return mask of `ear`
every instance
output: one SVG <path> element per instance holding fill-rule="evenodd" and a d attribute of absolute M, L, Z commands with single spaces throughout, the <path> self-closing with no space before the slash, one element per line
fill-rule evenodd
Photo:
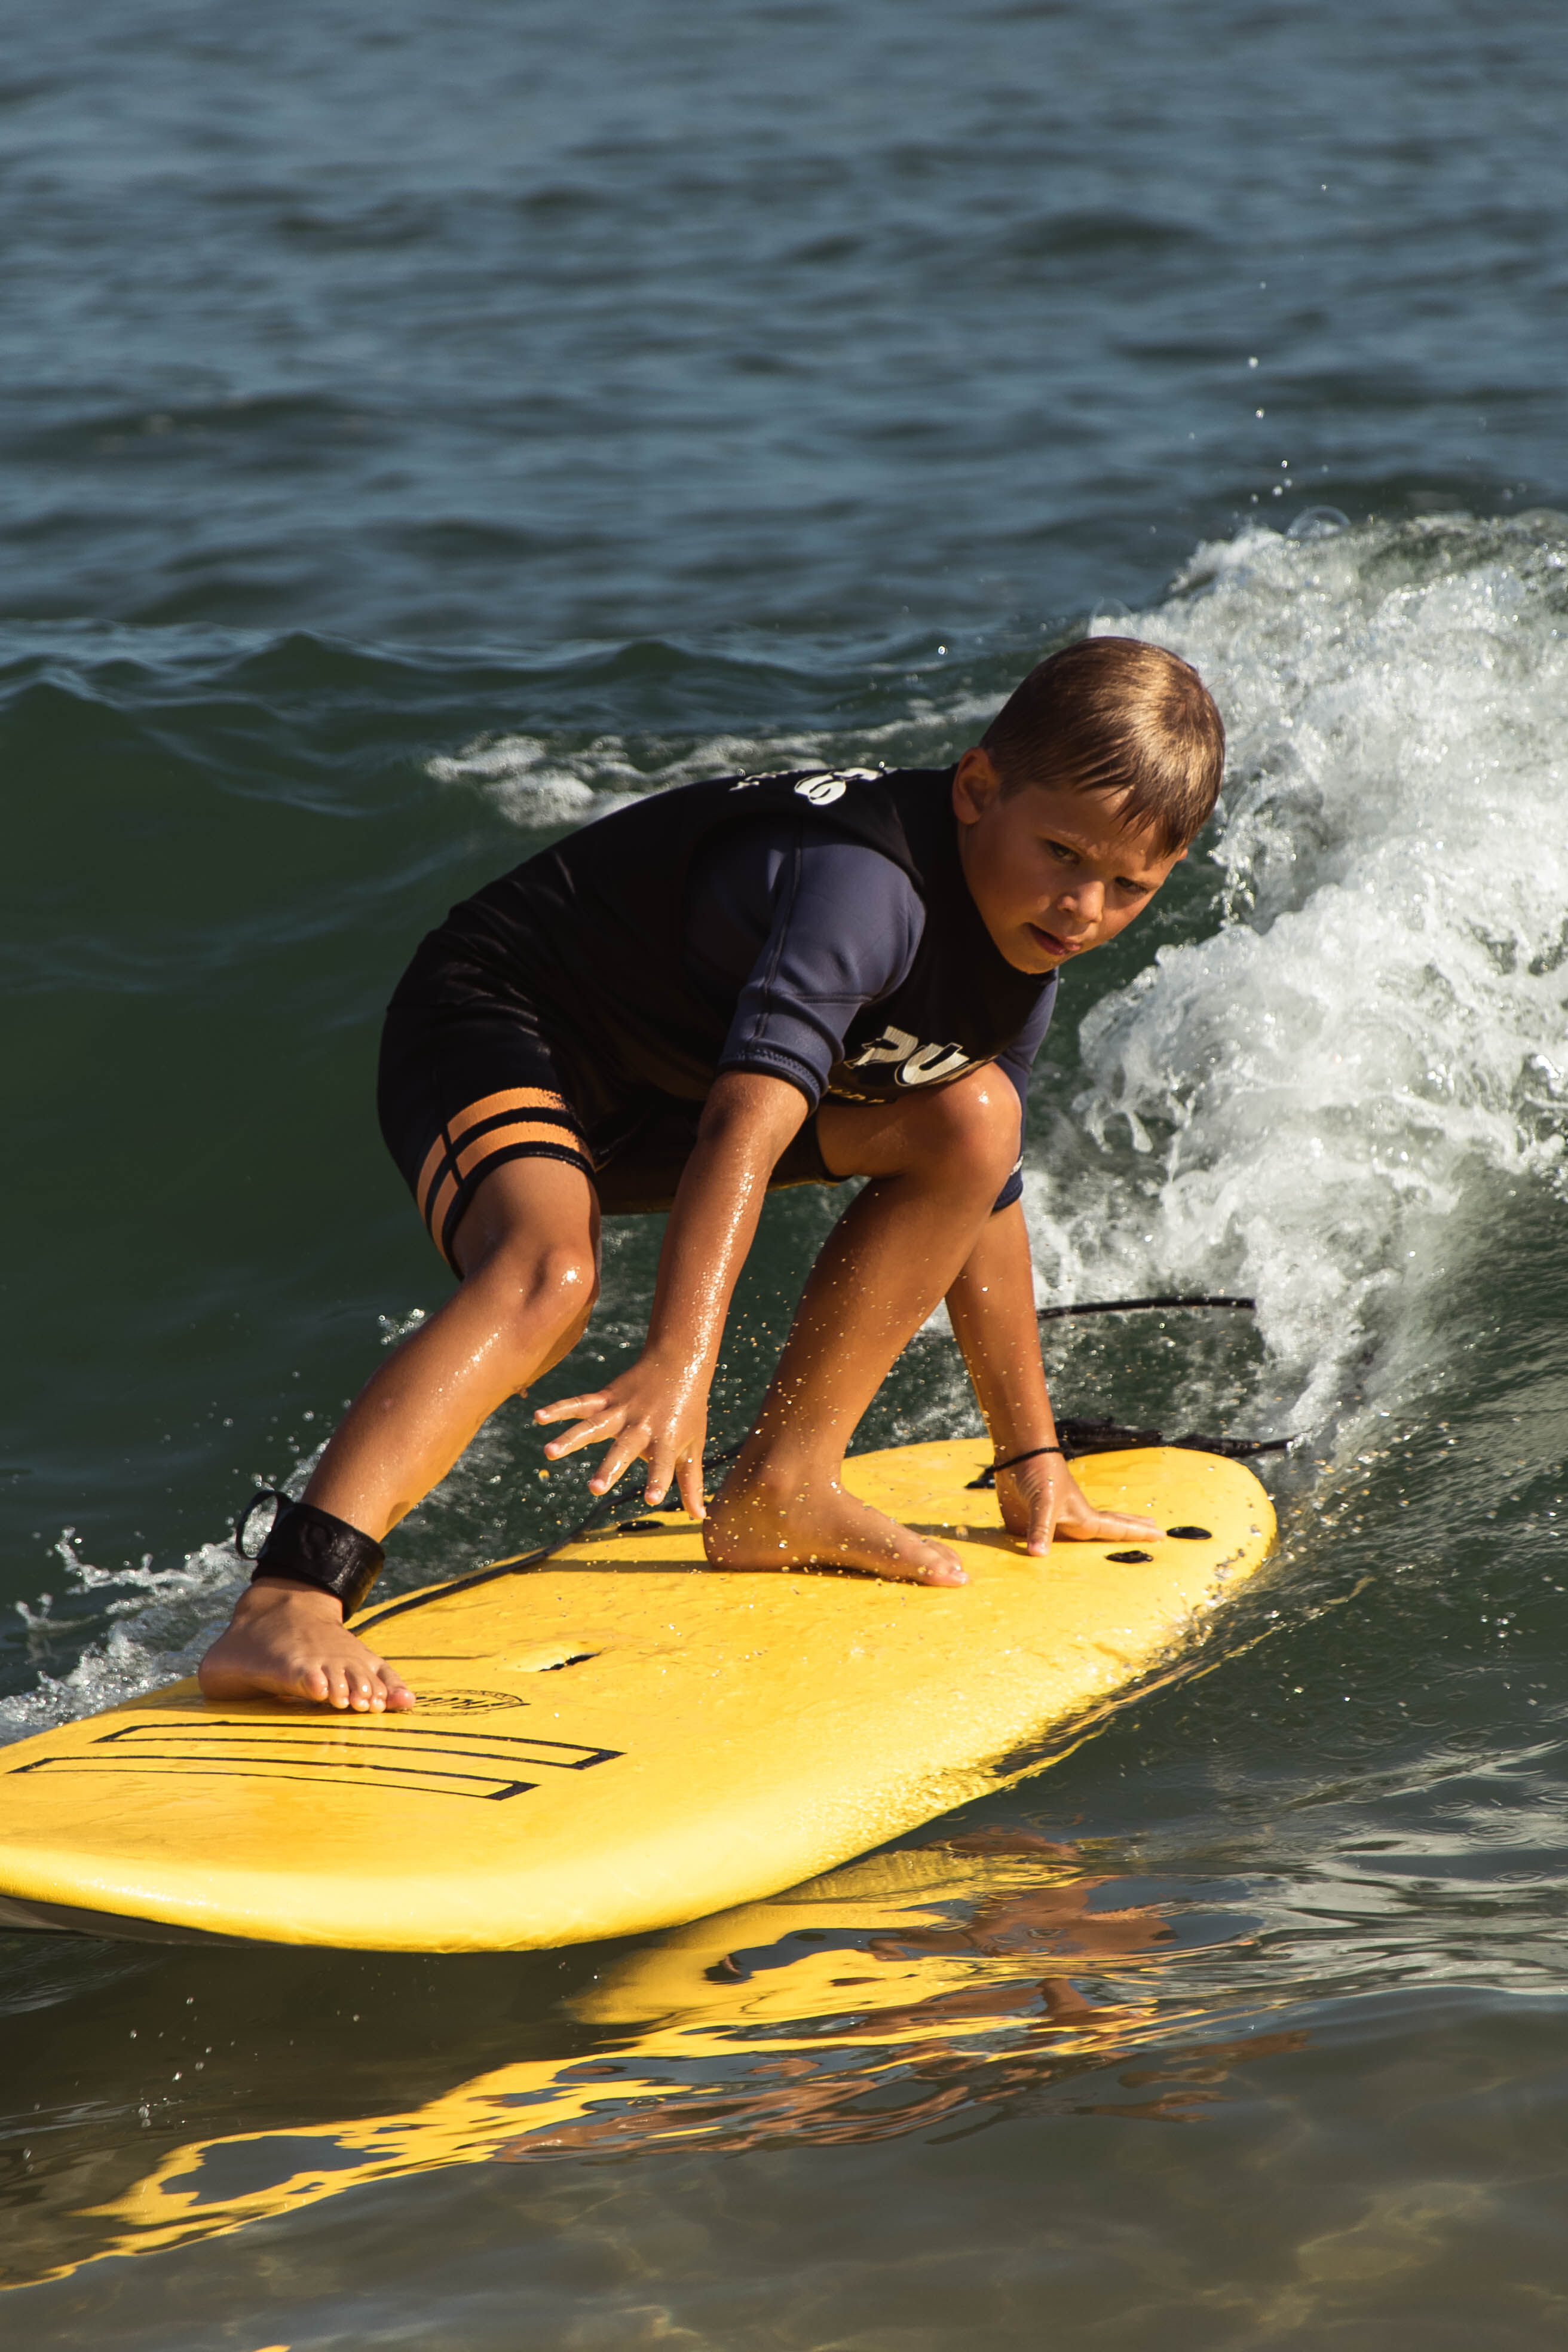
<path fill-rule="evenodd" d="M 1001 795 L 1001 781 L 988 753 L 981 747 L 973 747 L 963 752 L 954 775 L 952 800 L 954 815 L 961 824 L 973 825 Z"/>

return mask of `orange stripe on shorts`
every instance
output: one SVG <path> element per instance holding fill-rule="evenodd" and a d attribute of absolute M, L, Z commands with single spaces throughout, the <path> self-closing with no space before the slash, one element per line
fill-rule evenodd
<path fill-rule="evenodd" d="M 440 1249 L 447 1218 L 461 1181 L 493 1155 L 522 1144 L 542 1141 L 563 1146 L 581 1160 L 585 1169 L 592 1163 L 575 1127 L 552 1119 L 511 1120 L 487 1130 L 449 1160 L 424 1210 L 425 1219 L 436 1245 Z"/>
<path fill-rule="evenodd" d="M 420 1169 L 415 1190 L 427 1223 L 435 1230 L 432 1205 L 427 1197 L 441 1167 L 455 1149 L 457 1140 L 479 1122 L 510 1109 L 554 1110 L 568 1114 L 569 1131 L 576 1140 L 576 1128 L 570 1124 L 570 1105 L 557 1093 L 532 1087 L 501 1089 L 466 1107 L 437 1134 Z"/>
<path fill-rule="evenodd" d="M 533 1087 L 514 1087 L 497 1091 L 470 1104 L 447 1122 L 447 1134 L 453 1143 L 476 1124 L 508 1110 L 539 1109 L 563 1112 L 572 1116 L 570 1103 L 558 1093 Z"/>
<path fill-rule="evenodd" d="M 589 1158 L 575 1125 L 563 1120 L 533 1119 L 511 1121 L 487 1130 L 456 1154 L 454 1163 L 458 1177 L 464 1178 L 494 1151 L 522 1142 L 537 1140 L 562 1143 Z"/>

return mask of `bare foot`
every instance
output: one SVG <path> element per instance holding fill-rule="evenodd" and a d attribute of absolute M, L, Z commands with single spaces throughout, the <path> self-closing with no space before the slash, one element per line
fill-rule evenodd
<path fill-rule="evenodd" d="M 736 1465 L 703 1522 L 703 1541 L 709 1561 L 717 1566 L 740 1569 L 777 1569 L 812 1565 L 867 1569 L 884 1578 L 942 1587 L 963 1586 L 969 1580 L 955 1554 L 945 1546 L 921 1537 L 847 1494 L 834 1477 L 780 1481 L 763 1469 Z"/>
<path fill-rule="evenodd" d="M 205 1697 L 219 1701 L 262 1696 L 321 1703 L 356 1712 L 407 1711 L 416 1705 L 416 1697 L 395 1671 L 342 1626 L 341 1605 L 331 1594 L 293 1584 L 264 1580 L 251 1584 L 239 1598 L 230 1624 L 201 1662 L 197 1677 Z"/>

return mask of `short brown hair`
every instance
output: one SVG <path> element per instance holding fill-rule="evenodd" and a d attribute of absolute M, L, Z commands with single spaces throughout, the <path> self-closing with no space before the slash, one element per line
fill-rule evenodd
<path fill-rule="evenodd" d="M 1123 822 L 1152 832 L 1164 856 L 1187 847 L 1213 812 L 1224 771 L 1225 732 L 1218 710 L 1194 668 L 1173 653 L 1134 638 L 1101 636 L 1081 639 L 1043 660 L 1021 683 L 981 739 L 1007 796 L 1033 782 L 1121 795 L 1117 814 Z"/>

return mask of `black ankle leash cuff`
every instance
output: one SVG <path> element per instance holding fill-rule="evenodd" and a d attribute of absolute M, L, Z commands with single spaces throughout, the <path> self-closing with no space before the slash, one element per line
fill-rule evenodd
<path fill-rule="evenodd" d="M 242 1557 L 255 1561 L 253 1578 L 274 1578 L 328 1592 L 340 1599 L 345 1621 L 362 1606 L 384 1561 L 383 1547 L 346 1521 L 305 1502 L 292 1500 L 270 1488 L 259 1488 L 236 1522 L 236 1542 Z M 277 1512 L 258 1552 L 247 1544 L 250 1523 L 264 1504 L 274 1501 Z"/>

